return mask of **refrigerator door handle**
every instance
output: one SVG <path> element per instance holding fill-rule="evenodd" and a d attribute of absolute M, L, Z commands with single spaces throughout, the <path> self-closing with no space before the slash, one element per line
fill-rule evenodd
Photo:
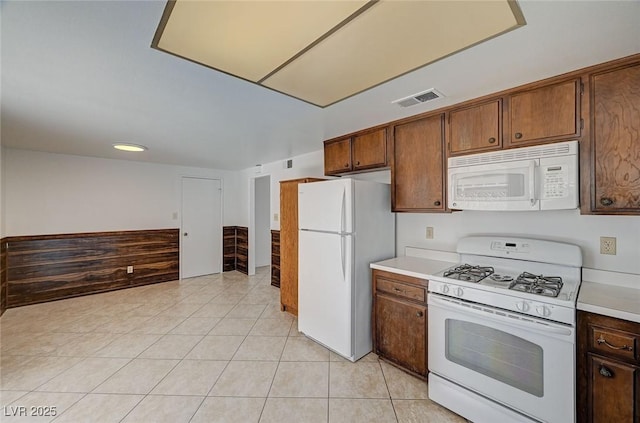
<path fill-rule="evenodd" d="M 346 258 L 345 253 L 345 235 L 341 235 L 341 260 L 342 268 L 343 280 L 346 280 L 346 271 L 345 267 L 346 263 L 345 262 Z"/>
<path fill-rule="evenodd" d="M 340 232 L 344 234 L 345 225 L 345 221 L 346 217 L 345 212 L 346 193 L 344 187 L 343 188 L 341 207 L 341 211 L 340 214 L 341 218 L 340 227 Z"/>

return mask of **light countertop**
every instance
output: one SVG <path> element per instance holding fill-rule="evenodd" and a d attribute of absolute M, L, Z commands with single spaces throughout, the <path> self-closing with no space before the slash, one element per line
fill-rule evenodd
<path fill-rule="evenodd" d="M 580 310 L 590 312 L 640 323 L 640 284 L 636 287 L 624 286 L 619 286 L 583 280 L 577 302 L 577 309 Z"/>
<path fill-rule="evenodd" d="M 455 262 L 429 259 L 409 256 L 402 256 L 374 263 L 371 263 L 370 268 L 391 272 L 421 279 L 428 279 L 428 275 L 434 274 L 451 267 L 457 263 Z"/>
<path fill-rule="evenodd" d="M 576 306 L 578 310 L 590 312 L 640 323 L 640 275 L 636 274 L 605 271 L 595 269 L 583 268 L 582 275 L 582 282 Z M 370 264 L 371 268 L 405 275 L 422 279 L 428 279 L 428 275 L 435 274 L 458 264 L 458 257 L 455 253 L 407 247 L 405 251 L 406 255 Z"/>

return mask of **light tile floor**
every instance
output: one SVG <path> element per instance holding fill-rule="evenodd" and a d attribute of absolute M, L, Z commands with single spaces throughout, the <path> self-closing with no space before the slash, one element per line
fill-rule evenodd
<path fill-rule="evenodd" d="M 270 286 L 269 267 L 264 267 L 253 278 L 233 272 L 147 286 L 7 310 L 0 321 L 0 422 L 188 422 L 259 423 L 289 421 L 302 422 L 397 423 L 461 422 L 465 420 L 428 400 L 427 384 L 370 355 L 353 364 L 300 334 L 294 317 L 279 310 L 279 289 Z"/>

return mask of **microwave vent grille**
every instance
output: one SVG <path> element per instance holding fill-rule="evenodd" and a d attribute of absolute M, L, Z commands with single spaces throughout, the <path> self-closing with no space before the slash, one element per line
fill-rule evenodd
<path fill-rule="evenodd" d="M 519 148 L 488 153 L 475 154 L 466 156 L 462 156 L 449 159 L 449 167 L 457 167 L 487 164 L 518 160 L 535 159 L 545 157 L 561 156 L 571 154 L 571 142 L 562 142 L 564 143 L 551 144 L 533 147 Z"/>

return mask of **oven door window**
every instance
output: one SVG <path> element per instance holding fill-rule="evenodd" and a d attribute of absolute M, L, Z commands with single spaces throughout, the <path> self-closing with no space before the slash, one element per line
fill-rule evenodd
<path fill-rule="evenodd" d="M 544 393 L 543 368 L 543 351 L 541 347 L 524 339 L 494 328 L 466 321 L 451 319 L 445 319 L 445 355 L 447 360 L 523 391 L 527 392 L 538 397 L 542 397 Z"/>

